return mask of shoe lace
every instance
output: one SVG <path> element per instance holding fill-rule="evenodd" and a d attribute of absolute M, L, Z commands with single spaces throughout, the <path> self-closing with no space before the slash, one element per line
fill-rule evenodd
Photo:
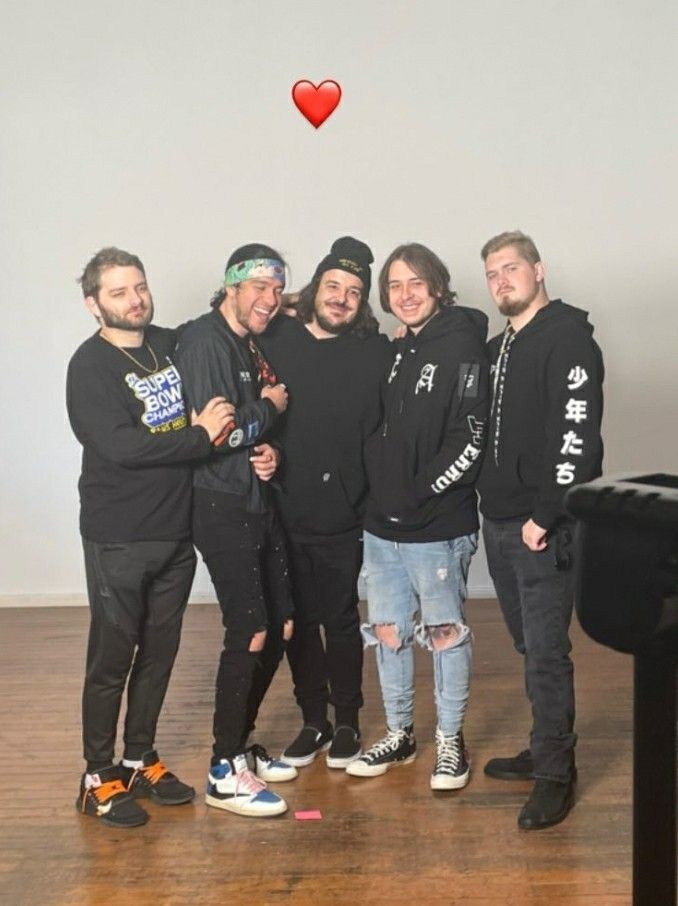
<path fill-rule="evenodd" d="M 273 758 L 263 746 L 258 744 L 255 744 L 251 746 L 250 750 L 254 758 L 266 763 L 269 764 L 275 760 Z"/>
<path fill-rule="evenodd" d="M 242 791 L 252 795 L 257 794 L 266 788 L 266 783 L 262 781 L 248 769 L 236 772 L 236 795 Z"/>
<path fill-rule="evenodd" d="M 437 736 L 437 740 L 436 772 L 441 772 L 456 771 L 461 763 L 462 753 L 462 748 L 459 733 L 451 737 L 447 737 L 440 735 Z"/>
<path fill-rule="evenodd" d="M 160 760 L 154 764 L 135 769 L 135 771 L 131 779 L 130 786 L 131 786 L 137 774 L 143 775 L 151 784 L 155 784 L 165 776 L 169 774 L 169 772 L 165 765 Z"/>
<path fill-rule="evenodd" d="M 383 755 L 396 750 L 405 737 L 405 730 L 399 730 L 397 731 L 389 731 L 385 737 L 373 744 L 365 754 L 364 758 L 369 759 L 377 758 Z"/>
<path fill-rule="evenodd" d="M 126 792 L 125 786 L 119 778 L 102 783 L 99 787 L 90 787 L 88 792 L 92 793 L 98 802 L 103 804 L 115 795 Z M 84 813 L 86 806 L 86 795 L 82 796 L 82 810 Z"/>

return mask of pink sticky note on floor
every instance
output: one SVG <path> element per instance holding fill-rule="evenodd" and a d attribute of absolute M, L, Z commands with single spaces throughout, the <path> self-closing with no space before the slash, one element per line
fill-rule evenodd
<path fill-rule="evenodd" d="M 321 820 L 322 818 L 321 812 L 318 810 L 305 810 L 301 811 L 295 811 L 295 819 L 300 821 L 311 820 Z"/>

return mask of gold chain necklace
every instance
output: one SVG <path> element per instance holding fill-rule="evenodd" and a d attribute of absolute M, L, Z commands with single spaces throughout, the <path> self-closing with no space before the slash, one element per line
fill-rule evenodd
<path fill-rule="evenodd" d="M 159 368 L 159 364 L 156 356 L 150 344 L 146 341 L 143 345 L 150 353 L 153 359 L 154 364 L 154 368 L 148 368 L 141 363 L 125 349 L 109 340 L 107 337 L 103 337 L 112 345 L 128 358 L 139 368 L 149 374 L 156 372 Z"/>

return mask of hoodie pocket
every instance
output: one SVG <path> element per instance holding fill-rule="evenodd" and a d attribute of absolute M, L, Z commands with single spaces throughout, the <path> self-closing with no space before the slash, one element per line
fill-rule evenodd
<path fill-rule="evenodd" d="M 286 522 L 291 529 L 301 532 L 327 534 L 338 533 L 353 527 L 360 521 L 360 515 L 350 500 L 341 471 L 337 468 L 329 467 L 324 471 L 300 471 L 283 484 L 283 492 L 280 502 Z"/>

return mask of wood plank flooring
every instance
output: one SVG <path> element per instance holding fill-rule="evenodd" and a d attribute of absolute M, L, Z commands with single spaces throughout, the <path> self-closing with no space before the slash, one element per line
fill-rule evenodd
<path fill-rule="evenodd" d="M 0 609 L 0 767 L 4 785 L 0 802 L 0 902 L 1 906 L 182 904 L 327 904 L 432 902 L 486 906 L 534 904 L 603 906 L 631 902 L 631 659 L 599 647 L 573 626 L 578 702 L 578 803 L 565 823 L 542 832 L 518 832 L 515 819 L 531 785 L 489 780 L 481 767 L 491 755 L 516 753 L 525 746 L 529 721 L 519 657 L 510 646 L 495 601 L 469 601 L 469 616 L 476 638 L 472 698 L 465 730 L 474 770 L 466 790 L 438 795 L 429 790 L 435 724 L 429 656 L 417 652 L 417 762 L 367 781 L 327 769 L 322 758 L 300 772 L 299 780 L 275 788 L 288 799 L 289 813 L 276 819 L 248 819 L 207 808 L 201 798 L 209 756 L 213 683 L 222 634 L 217 605 L 191 605 L 157 740 L 162 760 L 199 791 L 194 805 L 171 808 L 148 805 L 152 821 L 140 829 L 116 832 L 76 813 L 74 806 L 80 771 L 80 698 L 88 615 L 85 608 Z M 282 664 L 259 719 L 260 740 L 276 754 L 289 743 L 301 725 L 292 697 L 288 667 Z M 383 733 L 383 717 L 373 656 L 367 651 L 362 735 L 368 744 Z M 322 821 L 295 821 L 294 810 L 320 809 Z"/>

